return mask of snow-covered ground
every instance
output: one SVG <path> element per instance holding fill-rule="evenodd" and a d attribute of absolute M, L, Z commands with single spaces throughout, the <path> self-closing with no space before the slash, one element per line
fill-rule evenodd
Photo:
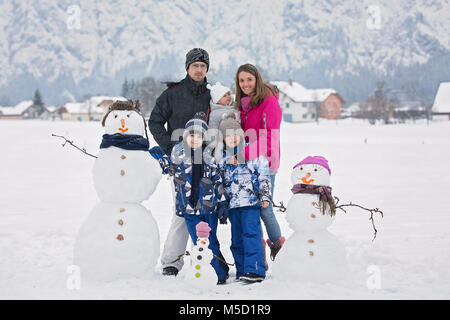
<path fill-rule="evenodd" d="M 275 200 L 287 202 L 290 197 L 290 175 L 292 166 L 308 155 L 321 155 L 327 157 L 331 167 L 333 192 L 344 204 L 351 201 L 370 207 L 380 207 L 386 215 L 382 220 L 378 215 L 375 221 L 379 231 L 376 239 L 372 242 L 373 233 L 368 212 L 350 208 L 347 214 L 340 212 L 330 230 L 346 246 L 348 262 L 354 278 L 352 282 L 321 285 L 309 283 L 282 283 L 269 273 L 265 282 L 252 285 L 243 285 L 233 282 L 206 292 L 196 291 L 183 282 L 182 277 L 172 278 L 163 277 L 135 279 L 122 279 L 103 285 L 88 285 L 81 283 L 81 289 L 71 289 L 70 283 L 73 248 L 78 229 L 98 200 L 93 185 L 91 171 L 95 160 L 68 146 L 61 148 L 62 140 L 51 136 L 52 133 L 66 136 L 91 153 L 97 154 L 103 131 L 100 123 L 25 121 L 0 121 L 0 299 L 281 299 L 450 299 L 450 161 L 450 122 L 421 123 L 389 126 L 382 125 L 372 126 L 360 121 L 323 122 L 319 124 L 282 124 L 282 162 L 276 182 Z M 153 196 L 142 204 L 151 210 L 158 223 L 162 248 L 170 223 L 171 193 L 168 180 L 163 178 Z M 220 225 L 218 233 L 225 258 L 232 263 L 229 225 Z M 282 213 L 276 213 L 283 232 L 287 237 L 293 232 L 289 229 Z M 378 289 L 366 285 L 378 276 L 380 281 Z"/>

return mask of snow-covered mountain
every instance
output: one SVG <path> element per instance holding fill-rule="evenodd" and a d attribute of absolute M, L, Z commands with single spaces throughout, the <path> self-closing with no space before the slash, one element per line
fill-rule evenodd
<path fill-rule="evenodd" d="M 211 65 L 208 79 L 231 83 L 235 71 L 240 64 L 248 62 L 258 65 L 271 80 L 291 78 L 308 87 L 332 87 L 339 91 L 348 102 L 365 96 L 372 91 L 377 80 L 384 79 L 393 86 L 410 81 L 418 82 L 419 90 L 428 96 L 433 95 L 440 80 L 450 80 L 450 5 L 448 0 L 357 0 L 293 0 L 205 1 L 201 0 L 137 1 L 98 0 L 94 1 L 52 0 L 2 0 L 0 4 L 1 15 L 0 24 L 0 96 L 6 96 L 13 102 L 27 98 L 39 87 L 47 103 L 60 103 L 85 94 L 120 94 L 120 87 L 125 78 L 138 79 L 149 75 L 156 78 L 177 79 L 184 76 L 185 53 L 193 47 L 203 47 L 210 53 Z"/>

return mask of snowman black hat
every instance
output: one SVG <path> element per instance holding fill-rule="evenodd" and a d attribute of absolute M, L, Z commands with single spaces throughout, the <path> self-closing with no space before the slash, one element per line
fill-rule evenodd
<path fill-rule="evenodd" d="M 109 107 L 107 112 L 104 116 L 102 120 L 102 126 L 105 127 L 105 122 L 110 113 L 117 110 L 120 111 L 133 111 L 137 113 L 142 117 L 144 124 L 146 137 L 148 141 L 147 127 L 147 123 L 144 116 L 143 115 L 140 110 L 142 103 L 138 100 L 134 100 L 121 101 L 120 100 L 113 102 Z"/>

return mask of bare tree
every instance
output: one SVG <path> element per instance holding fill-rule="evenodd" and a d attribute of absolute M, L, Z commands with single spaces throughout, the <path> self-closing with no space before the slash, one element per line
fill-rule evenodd
<path fill-rule="evenodd" d="M 150 114 L 153 108 L 157 98 L 162 92 L 165 89 L 165 85 L 159 81 L 156 80 L 152 77 L 146 77 L 136 82 L 132 81 L 130 86 L 129 84 L 128 98 L 136 100 L 140 100 L 142 104 L 141 111 L 146 116 Z"/>
<path fill-rule="evenodd" d="M 388 99 L 387 94 L 387 90 L 386 85 L 384 81 L 377 82 L 377 87 L 373 95 L 369 97 L 361 104 L 360 109 L 360 117 L 368 119 L 371 124 L 374 124 L 376 120 L 382 120 L 386 124 L 390 123 L 390 119 L 393 117 L 393 113 L 398 103 L 395 99 Z"/>

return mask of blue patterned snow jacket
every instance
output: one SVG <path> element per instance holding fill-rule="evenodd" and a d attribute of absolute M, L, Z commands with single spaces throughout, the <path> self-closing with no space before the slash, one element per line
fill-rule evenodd
<path fill-rule="evenodd" d="M 185 153 L 185 146 L 183 141 L 174 146 L 171 155 L 171 162 L 177 165 L 174 176 L 174 183 L 176 195 L 176 214 L 179 216 L 184 216 L 184 214 L 194 214 L 198 215 L 215 213 L 221 203 L 226 204 L 226 198 L 222 183 L 222 176 L 217 164 L 214 159 L 206 154 L 203 158 L 202 178 L 200 180 L 198 192 L 198 199 L 197 204 L 193 207 L 189 201 L 191 193 L 192 171 L 193 166 L 191 157 Z M 167 154 L 162 159 L 158 160 L 162 166 L 168 163 Z"/>
<path fill-rule="evenodd" d="M 228 161 L 231 156 L 225 154 L 219 165 L 223 171 L 224 179 L 224 187 L 229 203 L 229 209 L 250 206 L 260 206 L 262 201 L 269 201 L 269 197 L 271 188 L 271 181 L 269 173 L 269 164 L 267 158 L 263 155 L 255 159 L 251 160 L 235 165 L 229 164 Z"/>

